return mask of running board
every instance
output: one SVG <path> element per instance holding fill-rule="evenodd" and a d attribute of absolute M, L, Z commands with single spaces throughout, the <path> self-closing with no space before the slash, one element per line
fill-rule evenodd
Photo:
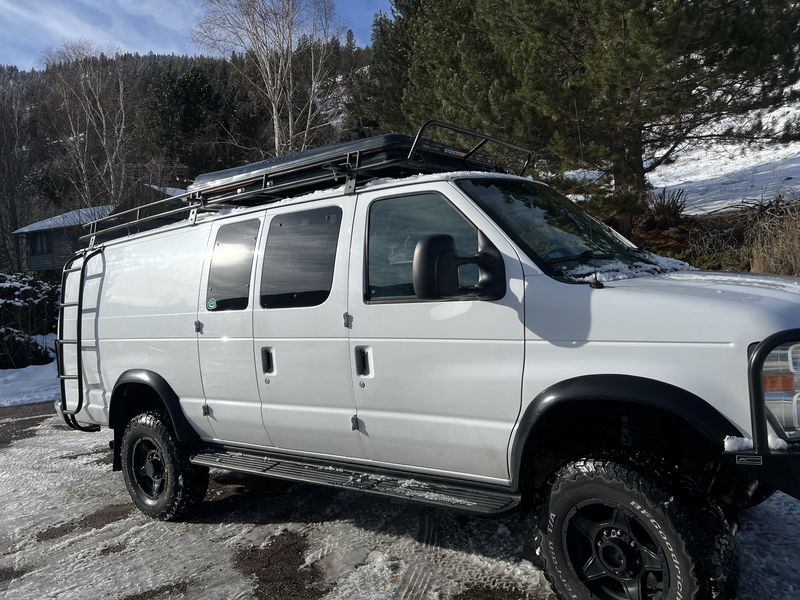
<path fill-rule="evenodd" d="M 192 464 L 299 482 L 324 485 L 338 488 L 361 491 L 372 494 L 402 499 L 433 506 L 452 508 L 485 515 L 496 515 L 509 512 L 520 504 L 520 495 L 509 492 L 491 490 L 484 487 L 425 481 L 380 473 L 359 470 L 351 466 L 343 467 L 304 462 L 273 455 L 227 450 L 220 448 L 209 448 L 189 457 Z"/>

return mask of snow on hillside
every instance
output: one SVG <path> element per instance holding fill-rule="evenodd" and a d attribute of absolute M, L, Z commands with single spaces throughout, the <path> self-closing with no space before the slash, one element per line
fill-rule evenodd
<path fill-rule="evenodd" d="M 712 143 L 681 153 L 674 163 L 661 166 L 649 175 L 649 181 L 655 189 L 667 188 L 671 189 L 684 188 L 688 197 L 686 213 L 698 214 L 733 206 L 771 201 L 780 195 L 787 199 L 800 199 L 800 142 L 786 144 L 755 144 L 751 145 Z M 763 121 L 781 127 L 800 116 L 800 104 L 795 104 L 771 112 L 763 116 Z M 717 127 L 724 127 L 726 123 L 720 123 Z"/>

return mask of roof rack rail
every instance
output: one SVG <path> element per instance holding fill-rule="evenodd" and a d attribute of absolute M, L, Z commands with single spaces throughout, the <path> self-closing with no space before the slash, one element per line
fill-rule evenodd
<path fill-rule="evenodd" d="M 84 225 L 89 231 L 79 239 L 88 240 L 91 248 L 98 237 L 106 238 L 135 233 L 179 219 L 185 212 L 192 223 L 200 211 L 210 211 L 223 205 L 255 206 L 314 191 L 333 188 L 343 182 L 346 193 L 354 193 L 358 186 L 377 178 L 395 178 L 418 174 L 470 170 L 497 172 L 507 172 L 506 168 L 478 153 L 488 143 L 498 144 L 523 155 L 525 159 L 519 174 L 523 174 L 530 164 L 532 152 L 520 146 L 455 125 L 431 119 L 422 125 L 414 138 L 394 133 L 311 149 L 234 168 L 199 175 L 185 193 L 112 214 Z M 471 148 L 463 149 L 446 145 L 423 137 L 424 133 L 434 128 L 444 129 L 478 140 Z"/>

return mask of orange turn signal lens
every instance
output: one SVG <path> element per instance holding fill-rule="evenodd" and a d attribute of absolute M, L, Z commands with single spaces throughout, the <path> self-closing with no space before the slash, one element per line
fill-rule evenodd
<path fill-rule="evenodd" d="M 763 384 L 764 392 L 795 392 L 795 376 L 791 373 L 784 373 L 782 374 L 763 374 Z"/>

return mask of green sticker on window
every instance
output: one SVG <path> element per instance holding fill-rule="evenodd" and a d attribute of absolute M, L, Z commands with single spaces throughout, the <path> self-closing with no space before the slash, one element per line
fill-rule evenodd
<path fill-rule="evenodd" d="M 210 298 L 207 302 L 207 309 L 210 310 L 215 310 L 217 307 L 217 302 L 214 298 Z"/>

